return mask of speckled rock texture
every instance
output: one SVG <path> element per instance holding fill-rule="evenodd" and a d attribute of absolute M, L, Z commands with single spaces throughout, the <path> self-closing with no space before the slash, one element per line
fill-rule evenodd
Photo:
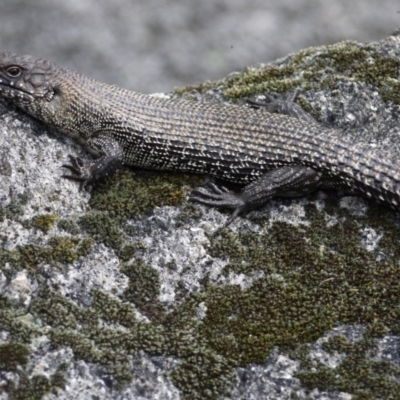
<path fill-rule="evenodd" d="M 128 169 L 82 192 L 75 183 L 61 178 L 62 165 L 70 154 L 91 158 L 80 146 L 2 102 L 0 111 L 0 399 L 294 399 L 400 399 L 400 351 L 400 230 L 398 214 L 364 199 L 321 191 L 300 199 L 275 199 L 264 207 L 236 220 L 227 228 L 222 228 L 230 214 L 187 203 L 187 193 L 205 181 L 205 177 Z M 281 95 L 301 89 L 298 102 L 322 124 L 336 128 L 344 136 L 375 143 L 385 157 L 398 157 L 400 146 L 400 37 L 396 33 L 377 43 L 342 42 L 329 46 L 306 49 L 270 64 L 250 68 L 218 81 L 181 89 L 170 95 L 205 101 L 242 101 L 243 97 L 274 93 Z"/>

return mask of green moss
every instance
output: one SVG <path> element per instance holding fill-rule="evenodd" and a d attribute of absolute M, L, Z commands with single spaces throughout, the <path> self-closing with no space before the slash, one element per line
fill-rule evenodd
<path fill-rule="evenodd" d="M 93 302 L 93 308 L 97 313 L 99 317 L 111 323 L 115 324 L 119 324 L 127 328 L 134 327 L 138 321 L 135 314 L 134 310 L 131 304 L 127 302 L 122 302 L 109 296 L 98 290 L 92 290 Z"/>
<path fill-rule="evenodd" d="M 68 365 L 67 363 L 64 363 L 60 364 L 55 373 L 51 376 L 50 383 L 53 393 L 57 393 L 57 389 L 64 389 L 66 384 L 66 380 L 65 375 L 66 371 L 67 371 Z"/>
<path fill-rule="evenodd" d="M 43 215 L 38 215 L 32 218 L 31 222 L 30 220 L 30 225 L 46 233 L 54 226 L 54 224 L 58 217 L 56 215 L 52 214 L 41 214 Z"/>
<path fill-rule="evenodd" d="M 65 372 L 67 368 L 67 364 L 61 364 L 53 375 L 49 379 L 43 376 L 38 375 L 28 379 L 25 368 L 28 363 L 28 359 L 30 352 L 28 345 L 34 336 L 43 336 L 44 332 L 39 327 L 30 326 L 19 319 L 17 310 L 12 311 L 12 305 L 6 309 L 7 301 L 0 301 L 0 330 L 9 331 L 9 342 L 0 345 L 0 370 L 4 371 L 17 373 L 20 377 L 18 387 L 16 387 L 14 382 L 10 381 L 5 377 L 2 387 L 2 390 L 9 394 L 10 398 L 15 399 L 40 399 L 51 390 L 54 394 L 59 389 L 65 387 Z M 20 310 L 26 316 L 26 311 Z"/>
<path fill-rule="evenodd" d="M 26 346 L 19 343 L 9 343 L 5 344 L 0 344 L 0 370 L 4 370 L 14 372 L 16 371 L 18 366 L 25 366 L 27 363 L 29 354 L 30 354 L 29 350 Z"/>
<path fill-rule="evenodd" d="M 78 225 L 96 241 L 101 242 L 115 250 L 120 257 L 122 261 L 127 261 L 133 257 L 135 252 L 132 246 L 125 246 L 126 235 L 134 235 L 134 227 L 123 225 L 128 218 L 137 217 L 158 206 L 175 205 L 184 201 L 187 186 L 200 184 L 200 178 L 187 175 L 161 172 L 135 171 L 130 173 L 126 172 L 121 172 L 113 178 L 95 186 L 91 194 L 90 204 L 92 208 L 92 212 L 87 213 L 78 220 Z M 137 249 L 140 244 L 135 244 Z"/>
<path fill-rule="evenodd" d="M 65 388 L 65 372 L 67 365 L 62 363 L 57 369 L 57 370 L 49 379 L 42 375 L 36 375 L 29 379 L 25 374 L 21 374 L 20 381 L 17 389 L 11 381 L 1 388 L 10 394 L 10 399 L 17 400 L 38 400 L 42 399 L 44 395 L 50 392 L 57 393 L 57 390 Z"/>
<path fill-rule="evenodd" d="M 33 338 L 42 334 L 40 329 L 34 322 L 30 323 L 26 321 L 31 316 L 25 308 L 20 308 L 2 297 L 0 297 L 0 330 L 5 331 L 9 333 L 9 341 L 18 345 L 22 345 L 29 344 Z"/>
<path fill-rule="evenodd" d="M 212 399 L 229 395 L 229 388 L 234 378 L 234 367 L 245 366 L 251 363 L 264 363 L 272 348 L 277 346 L 302 362 L 302 372 L 298 376 L 305 388 L 344 391 L 359 397 L 370 396 L 389 398 L 397 395 L 398 388 L 391 377 L 399 372 L 393 365 L 369 360 L 368 355 L 383 334 L 396 334 L 400 328 L 400 273 L 397 261 L 400 232 L 389 212 L 381 208 L 372 208 L 369 217 L 354 217 L 334 204 L 327 204 L 326 210 L 330 213 L 335 212 L 340 223 L 327 225 L 325 212 L 318 212 L 314 206 L 306 206 L 306 218 L 311 224 L 297 227 L 281 222 L 274 222 L 265 233 L 244 232 L 235 234 L 226 228 L 211 237 L 210 255 L 230 261 L 223 270 L 222 275 L 242 274 L 255 281 L 245 289 L 235 285 L 215 285 L 206 277 L 198 291 L 189 295 L 182 293 L 176 305 L 163 306 L 158 300 L 160 281 L 157 271 L 139 259 L 122 265 L 121 271 L 129 277 L 129 286 L 119 298 L 114 298 L 98 290 L 92 290 L 92 305 L 90 309 L 77 306 L 48 289 L 40 293 L 30 306 L 30 312 L 39 317 L 50 330 L 49 334 L 53 346 L 70 346 L 76 358 L 103 365 L 113 377 L 117 386 L 127 383 L 131 378 L 129 356 L 141 351 L 154 355 L 176 357 L 180 362 L 169 377 L 185 399 Z M 349 344 L 341 339 L 333 339 L 324 347 L 328 351 L 339 351 L 345 355 L 339 369 L 334 371 L 323 365 L 314 365 L 308 356 L 308 345 L 339 324 L 361 324 L 367 328 L 361 343 Z M 381 240 L 387 258 L 379 262 L 359 244 L 361 226 L 381 223 L 387 235 Z M 198 305 L 203 303 L 206 313 L 202 320 L 196 319 Z M 149 323 L 143 323 L 136 317 L 135 308 L 148 317 Z M 106 328 L 101 321 L 124 328 Z M 134 249 L 125 249 L 131 258 Z M 378 378 L 382 383 L 376 386 Z"/>
<path fill-rule="evenodd" d="M 80 230 L 78 226 L 74 221 L 65 219 L 60 219 L 57 224 L 58 228 L 65 231 L 66 232 L 71 234 L 72 235 L 76 235 L 80 233 Z"/>
<path fill-rule="evenodd" d="M 50 381 L 46 377 L 40 376 L 35 376 L 30 379 L 25 375 L 25 370 L 30 352 L 29 346 L 33 338 L 41 336 L 45 334 L 34 315 L 35 313 L 32 308 L 33 315 L 26 308 L 17 306 L 4 298 L 0 297 L 0 330 L 8 333 L 8 343 L 0 345 L 0 369 L 17 373 L 21 377 L 17 389 L 12 381 L 7 382 L 3 389 L 10 394 L 10 398 L 17 399 L 40 399 L 50 390 L 54 390 L 63 386 L 65 381 L 63 370 L 59 368 Z"/>
<path fill-rule="evenodd" d="M 137 250 L 139 249 L 143 249 L 143 245 L 139 242 L 138 243 L 127 245 L 121 248 L 121 250 L 119 253 L 119 257 L 120 261 L 125 262 L 126 262 L 132 259 L 135 255 Z"/>
<path fill-rule="evenodd" d="M 158 206 L 173 205 L 180 204 L 184 201 L 187 186 L 195 186 L 201 182 L 199 177 L 189 175 L 167 172 L 169 173 L 159 171 L 155 172 L 151 171 L 139 170 L 141 171 L 121 172 L 113 178 L 106 182 L 95 185 L 90 201 L 91 207 L 95 210 L 109 213 L 109 217 L 116 221 L 124 221 L 129 218 L 137 217 L 145 213 Z"/>
<path fill-rule="evenodd" d="M 200 215 L 200 212 L 198 206 L 197 206 L 192 203 L 187 203 L 182 206 L 181 212 L 177 218 L 176 223 L 178 227 L 183 225 L 187 223 L 191 220 L 198 220 Z M 198 185 L 201 186 L 201 184 Z"/>
<path fill-rule="evenodd" d="M 37 298 L 30 304 L 30 311 L 40 316 L 41 320 L 45 323 L 54 326 L 63 330 L 75 328 L 78 322 L 90 325 L 98 325 L 98 318 L 95 312 L 88 309 L 84 309 L 75 305 L 62 296 L 56 293 L 53 293 L 46 285 L 39 293 Z"/>
<path fill-rule="evenodd" d="M 375 361 L 368 358 L 368 354 L 377 344 L 367 331 L 363 338 L 353 344 L 348 343 L 342 336 L 333 336 L 328 342 L 323 345 L 323 349 L 331 353 L 336 352 L 345 353 L 346 357 L 341 361 L 334 370 L 324 365 L 320 364 L 310 369 L 303 370 L 296 375 L 301 381 L 304 387 L 311 390 L 317 387 L 323 391 L 327 390 L 332 391 L 346 391 L 352 393 L 356 399 L 395 398 L 400 398 L 400 385 L 396 379 L 399 373 L 399 369 L 391 363 L 382 361 Z"/>
<path fill-rule="evenodd" d="M 397 73 L 400 67 L 400 62 L 397 58 L 388 56 L 377 49 L 377 46 L 370 44 L 366 45 L 350 41 L 345 41 L 334 45 L 306 49 L 288 57 L 282 61 L 274 64 L 267 65 L 261 68 L 247 68 L 242 72 L 216 82 L 209 82 L 176 90 L 178 94 L 189 93 L 193 90 L 204 92 L 212 88 L 223 86 L 225 96 L 230 99 L 239 99 L 257 94 L 286 92 L 300 87 L 304 90 L 321 90 L 327 86 L 332 89 L 336 88 L 338 82 L 345 80 L 356 81 L 374 85 L 385 101 L 391 101 L 400 104 L 400 86 Z"/>
<path fill-rule="evenodd" d="M 29 344 L 30 340 L 34 337 L 39 335 L 40 331 L 37 327 L 28 325 L 18 320 L 18 314 L 11 312 L 8 310 L 0 310 L 0 318 L 2 318 L 0 325 L 2 329 L 9 332 L 10 336 L 10 340 L 14 341 L 20 344 Z"/>
<path fill-rule="evenodd" d="M 229 391 L 227 388 L 227 383 L 232 382 L 234 378 L 234 374 L 232 368 L 232 364 L 226 359 L 208 350 L 192 351 L 188 354 L 183 354 L 185 357 L 181 365 L 171 373 L 171 379 L 176 386 L 181 389 L 182 396 L 186 399 L 211 399 L 220 398 L 221 394 L 229 395 Z"/>
<path fill-rule="evenodd" d="M 78 223 L 81 228 L 87 233 L 92 236 L 95 241 L 104 243 L 106 245 L 116 250 L 120 249 L 123 243 L 124 235 L 119 223 L 113 219 L 109 212 L 103 212 L 91 211 L 79 218 Z"/>
<path fill-rule="evenodd" d="M 12 395 L 12 398 L 18 400 L 40 400 L 45 394 L 49 392 L 51 388 L 51 384 L 49 380 L 45 376 L 41 375 L 35 375 L 30 379 L 25 376 L 22 376 L 19 386 Z"/>
<path fill-rule="evenodd" d="M 158 273 L 155 269 L 149 266 L 139 259 L 138 259 L 133 262 L 125 265 L 121 268 L 121 272 L 128 276 L 129 280 L 129 285 L 123 295 L 123 299 L 132 303 L 147 316 L 156 317 L 157 314 L 162 313 L 163 309 L 157 298 L 159 294 L 160 286 L 160 281 Z"/>
<path fill-rule="evenodd" d="M 152 322 L 146 323 L 138 321 L 131 304 L 127 302 L 122 302 L 98 290 L 92 291 L 93 301 L 91 309 L 78 307 L 48 289 L 41 292 L 31 307 L 31 311 L 36 313 L 50 329 L 48 333 L 53 347 L 70 346 L 76 358 L 103 365 L 113 377 L 117 387 L 130 381 L 132 376 L 129 355 L 142 351 L 154 356 L 160 355 L 176 357 L 182 361 L 170 376 L 186 398 L 197 399 L 212 399 L 225 391 L 228 383 L 232 380 L 233 371 L 229 361 L 207 348 L 202 340 L 193 335 L 192 330 L 197 324 L 189 307 L 177 314 L 173 313 L 165 318 L 161 324 Z M 123 326 L 126 329 L 110 328 L 99 325 L 100 317 L 103 321 Z"/>
<path fill-rule="evenodd" d="M 0 249 L 0 265 L 4 266 L 7 264 L 16 269 L 22 269 L 26 268 L 32 271 L 44 264 L 48 264 L 52 266 L 57 266 L 61 264 L 71 263 L 80 257 L 89 254 L 92 248 L 93 242 L 91 238 L 77 239 L 72 239 L 65 237 L 56 237 L 51 238 L 47 241 L 47 245 L 41 246 L 30 244 L 22 246 L 17 246 L 16 250 L 12 250 Z M 13 273 L 12 269 L 7 269 L 3 268 L 3 271 L 8 278 Z"/>
<path fill-rule="evenodd" d="M 400 249 L 398 245 L 398 239 L 400 235 L 400 227 L 397 220 L 393 218 L 393 213 L 389 210 L 383 208 L 376 204 L 371 204 L 367 214 L 364 218 L 359 218 L 363 223 L 367 224 L 378 233 L 383 235 L 379 242 L 379 249 L 392 260 L 400 260 Z"/>
<path fill-rule="evenodd" d="M 311 226 L 296 228 L 284 223 L 275 223 L 266 235 L 241 233 L 236 236 L 226 230 L 221 231 L 220 237 L 214 240 L 211 254 L 217 257 L 228 257 L 230 261 L 223 272 L 227 275 L 233 273 L 250 275 L 255 272 L 263 272 L 263 277 L 255 281 L 249 290 L 243 290 L 236 286 L 214 287 L 209 291 L 207 301 L 207 317 L 202 329 L 219 352 L 230 352 L 234 346 L 237 359 L 242 366 L 252 362 L 263 362 L 272 346 L 279 345 L 285 347 L 297 342 L 311 342 L 339 323 L 353 323 L 372 324 L 378 316 L 393 315 L 393 304 L 400 301 L 400 286 L 392 277 L 400 273 L 396 262 L 382 262 L 376 267 L 375 257 L 358 245 L 359 226 L 351 217 L 347 217 L 338 224 L 327 228 L 322 213 L 315 212 Z M 391 328 L 398 330 L 396 317 L 390 320 Z"/>
<path fill-rule="evenodd" d="M 166 308 L 158 302 L 160 283 L 157 271 L 138 260 L 122 265 L 122 271 L 129 277 L 129 286 L 119 300 L 97 290 L 92 291 L 92 305 L 90 309 L 76 306 L 63 297 L 47 289 L 42 291 L 30 306 L 29 312 L 46 326 L 53 346 L 70 346 L 76 358 L 103 365 L 120 386 L 130 381 L 131 375 L 129 356 L 143 350 L 149 354 L 177 357 L 179 363 L 169 376 L 185 399 L 214 399 L 226 394 L 234 378 L 233 367 L 265 362 L 272 347 L 277 346 L 301 360 L 303 371 L 298 376 L 305 388 L 349 392 L 360 398 L 376 397 L 397 398 L 399 388 L 391 378 L 400 372 L 392 365 L 368 360 L 368 351 L 373 348 L 375 338 L 399 332 L 399 270 L 398 263 L 400 230 L 393 221 L 392 213 L 379 207 L 372 207 L 368 217 L 356 218 L 334 205 L 328 204 L 326 211 L 336 213 L 340 223 L 327 226 L 324 213 L 311 206 L 306 207 L 307 218 L 312 223 L 297 227 L 281 222 L 275 222 L 266 233 L 235 233 L 225 228 L 211 238 L 211 256 L 229 260 L 222 275 L 243 274 L 249 277 L 256 276 L 255 282 L 246 289 L 233 285 L 211 285 L 207 277 L 197 293 L 182 295 L 178 305 Z M 322 364 L 314 368 L 305 352 L 301 355 L 295 348 L 311 343 L 333 327 L 344 323 L 365 325 L 373 338 L 362 345 L 348 344 L 340 340 L 331 340 L 325 349 L 347 354 L 338 370 L 333 371 Z M 0 298 L 3 305 L 0 310 L 0 329 L 6 330 L 20 347 L 38 332 L 18 320 L 16 311 L 12 311 L 6 300 Z M 379 262 L 359 244 L 360 230 L 365 224 L 387 232 L 379 243 L 387 258 Z M 71 252 L 76 252 L 78 242 L 52 238 L 52 258 L 45 252 L 38 257 L 17 252 L 18 256 L 35 264 L 41 259 L 66 260 Z M 41 395 L 57 385 L 50 380 L 36 378 L 24 382 L 17 393 Z M 204 320 L 196 320 L 196 309 L 201 302 L 207 310 Z M 133 305 L 149 318 L 149 323 L 138 322 Z M 99 324 L 101 320 L 126 329 L 107 328 Z M 132 258 L 134 248 L 125 248 L 126 258 Z M 14 365 L 24 367 L 24 361 L 17 360 Z M 63 381 L 63 374 L 53 379 Z"/>
<path fill-rule="evenodd" d="M 339 212 L 340 223 L 332 226 L 326 226 L 324 214 L 316 211 L 314 207 L 308 207 L 308 216 L 311 220 L 311 225 L 297 228 L 283 223 L 275 223 L 266 235 L 243 233 L 236 235 L 227 230 L 220 231 L 220 235 L 214 239 L 211 251 L 214 256 L 228 258 L 229 262 L 224 271 L 225 275 L 243 273 L 250 276 L 257 271 L 265 274 L 245 291 L 236 286 L 209 287 L 208 295 L 204 298 L 208 313 L 201 329 L 217 352 L 227 357 L 234 352 L 238 364 L 243 366 L 253 362 L 262 363 L 272 347 L 278 345 L 283 349 L 290 349 L 301 343 L 310 343 L 335 326 L 344 323 L 366 325 L 374 335 L 381 336 L 386 333 L 398 333 L 400 315 L 396 309 L 400 301 L 398 250 L 399 231 L 389 211 L 379 209 L 380 220 L 388 234 L 383 242 L 388 258 L 380 262 L 375 262 L 375 255 L 366 251 L 359 243 L 360 224 L 370 222 L 371 218 L 353 218 L 345 211 Z M 369 361 L 367 351 L 354 348 L 344 363 L 341 375 L 323 366 L 315 373 L 309 372 L 299 375 L 307 388 L 318 387 L 322 390 L 340 390 L 359 395 L 370 392 L 383 398 L 396 397 L 399 389 L 390 376 L 400 372 L 395 366 Z M 368 379 L 364 380 L 362 370 L 368 366 Z M 382 385 L 375 388 L 375 382 L 382 378 Z M 359 393 L 356 389 L 361 383 L 364 389 Z M 358 358 L 353 360 L 357 352 Z"/>
<path fill-rule="evenodd" d="M 23 216 L 24 212 L 24 207 L 27 203 L 30 197 L 31 196 L 27 193 L 23 193 L 25 194 L 18 195 L 16 200 L 8 205 L 4 207 L 0 207 L 0 222 L 3 222 L 5 218 L 12 220 L 19 220 L 20 217 Z"/>

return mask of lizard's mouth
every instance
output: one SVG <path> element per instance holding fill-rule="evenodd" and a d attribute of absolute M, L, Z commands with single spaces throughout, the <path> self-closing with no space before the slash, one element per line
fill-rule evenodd
<path fill-rule="evenodd" d="M 4 82 L 4 80 L 0 78 L 0 93 L 3 97 L 15 102 L 22 103 L 29 103 L 33 102 L 35 98 L 33 94 L 29 93 L 21 88 L 16 88 L 12 86 L 8 83 Z"/>
<path fill-rule="evenodd" d="M 28 104 L 33 102 L 37 99 L 44 99 L 48 101 L 51 101 L 54 95 L 54 90 L 48 88 L 40 90 L 36 90 L 32 85 L 26 83 L 20 84 L 9 81 L 0 75 L 0 95 L 5 98 L 9 99 L 11 101 L 20 104 Z"/>

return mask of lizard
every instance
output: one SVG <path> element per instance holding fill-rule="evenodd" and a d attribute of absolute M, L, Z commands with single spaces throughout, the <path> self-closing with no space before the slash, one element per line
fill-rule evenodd
<path fill-rule="evenodd" d="M 238 215 L 266 204 L 272 197 L 288 197 L 305 195 L 319 189 L 340 189 L 372 199 L 396 209 L 400 201 L 400 164 L 386 158 L 373 146 L 364 142 L 354 142 L 340 136 L 336 130 L 317 124 L 313 119 L 264 111 L 258 108 L 234 104 L 218 104 L 157 97 L 138 93 L 100 82 L 46 60 L 27 55 L 21 56 L 5 51 L 0 54 L 0 95 L 35 118 L 82 143 L 95 156 L 94 160 L 86 164 L 78 157 L 69 155 L 70 163 L 62 165 L 70 172 L 63 177 L 81 182 L 84 187 L 114 174 L 123 164 L 149 169 L 201 173 L 243 186 L 238 193 L 211 182 L 193 191 L 188 200 L 198 203 L 233 210 L 229 223 Z"/>

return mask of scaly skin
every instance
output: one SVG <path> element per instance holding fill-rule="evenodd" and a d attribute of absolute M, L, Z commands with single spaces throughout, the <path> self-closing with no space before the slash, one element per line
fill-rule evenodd
<path fill-rule="evenodd" d="M 0 56 L 0 94 L 34 117 L 83 143 L 99 158 L 86 166 L 70 155 L 71 164 L 65 165 L 71 172 L 67 177 L 88 184 L 113 173 L 122 165 L 131 165 L 151 169 L 185 171 L 207 174 L 231 182 L 247 185 L 238 195 L 212 184 L 193 193 L 191 199 L 200 203 L 234 209 L 234 217 L 241 212 L 260 206 L 274 196 L 292 196 L 307 193 L 318 188 L 345 188 L 396 208 L 400 201 L 400 165 L 387 160 L 373 147 L 365 143 L 354 143 L 342 138 L 333 130 L 322 127 L 313 122 L 242 106 L 212 104 L 166 99 L 137 93 L 102 83 L 32 56 L 19 56 L 4 51 Z"/>

